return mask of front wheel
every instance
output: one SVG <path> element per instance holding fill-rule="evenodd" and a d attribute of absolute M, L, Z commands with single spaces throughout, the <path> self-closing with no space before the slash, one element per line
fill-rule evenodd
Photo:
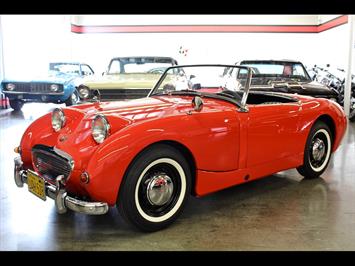
<path fill-rule="evenodd" d="M 69 106 L 74 105 L 78 103 L 80 99 L 77 91 L 75 89 L 74 91 L 70 97 L 65 101 L 66 106 Z"/>
<path fill-rule="evenodd" d="M 303 165 L 297 168 L 298 172 L 306 178 L 311 179 L 319 177 L 325 170 L 330 160 L 332 147 L 332 135 L 330 130 L 328 126 L 324 122 L 318 121 L 312 128 L 307 139 L 305 148 L 304 153 L 304 160 Z"/>
<path fill-rule="evenodd" d="M 189 165 L 186 160 L 179 151 L 172 147 L 164 144 L 157 144 L 139 154 L 130 166 L 121 185 L 117 206 L 120 213 L 127 221 L 141 230 L 150 232 L 159 230 L 166 227 L 176 220 L 183 208 L 189 195 L 191 184 L 191 175 Z"/>
<path fill-rule="evenodd" d="M 16 111 L 17 111 L 21 110 L 24 104 L 24 101 L 20 100 L 11 100 L 9 101 L 10 103 L 11 108 L 15 110 Z"/>

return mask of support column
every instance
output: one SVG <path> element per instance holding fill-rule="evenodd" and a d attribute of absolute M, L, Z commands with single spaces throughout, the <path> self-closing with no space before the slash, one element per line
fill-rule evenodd
<path fill-rule="evenodd" d="M 4 56 L 3 49 L 3 36 L 2 23 L 1 19 L 2 21 L 2 17 L 0 14 L 0 83 L 4 78 L 5 73 L 4 66 L 4 58 L 3 54 Z"/>
<path fill-rule="evenodd" d="M 353 60 L 354 40 L 354 16 L 352 15 L 348 15 L 349 38 L 348 51 L 348 56 L 346 72 L 345 84 L 344 97 L 344 110 L 346 114 L 346 116 L 349 116 L 350 108 L 351 88 L 351 84 L 352 64 Z"/>

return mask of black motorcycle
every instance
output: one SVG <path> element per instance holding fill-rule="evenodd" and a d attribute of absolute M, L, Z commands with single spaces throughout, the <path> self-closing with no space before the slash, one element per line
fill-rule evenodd
<path fill-rule="evenodd" d="M 342 106 L 344 106 L 344 101 L 345 79 L 345 70 L 340 68 L 334 69 L 329 69 L 330 65 L 328 64 L 325 69 L 316 65 L 310 69 L 308 69 L 309 74 L 313 80 L 317 81 L 329 87 L 333 88 L 339 92 L 339 94 L 337 102 Z M 355 122 L 355 75 L 352 75 L 351 90 L 350 108 L 349 119 L 351 122 Z"/>

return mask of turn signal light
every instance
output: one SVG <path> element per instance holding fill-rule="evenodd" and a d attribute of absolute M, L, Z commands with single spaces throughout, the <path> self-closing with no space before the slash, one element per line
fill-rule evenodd
<path fill-rule="evenodd" d="M 89 174 L 87 172 L 83 172 L 80 176 L 80 180 L 81 182 L 86 184 L 89 183 Z"/>
<path fill-rule="evenodd" d="M 14 148 L 14 152 L 20 154 L 21 153 L 21 149 L 20 146 L 18 146 Z"/>

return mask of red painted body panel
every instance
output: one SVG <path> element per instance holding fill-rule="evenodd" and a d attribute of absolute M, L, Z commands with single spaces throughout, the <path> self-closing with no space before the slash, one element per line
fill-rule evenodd
<path fill-rule="evenodd" d="M 93 200 L 106 202 L 113 206 L 116 202 L 122 178 L 132 160 L 145 148 L 154 143 L 162 141 L 173 141 L 182 145 L 191 152 L 196 166 L 195 193 L 200 196 L 243 182 L 246 175 L 252 180 L 283 170 L 296 167 L 302 164 L 304 146 L 310 129 L 316 119 L 322 115 L 328 115 L 334 122 L 336 130 L 333 151 L 337 148 L 344 134 L 346 126 L 345 115 L 339 106 L 326 100 L 300 96 L 301 102 L 272 105 L 249 105 L 249 112 L 245 113 L 238 112 L 234 104 L 218 99 L 204 98 L 204 106 L 201 112 L 195 112 L 191 106 L 192 96 L 164 96 L 121 102 L 114 102 L 87 104 L 63 109 L 67 119 L 65 127 L 55 134 L 51 126 L 50 113 L 33 122 L 25 132 L 21 141 L 22 159 L 26 168 L 32 168 L 31 149 L 36 143 L 55 147 L 71 155 L 75 163 L 74 169 L 67 182 L 67 190 L 71 193 L 89 197 Z M 102 144 L 96 144 L 91 135 L 91 121 L 97 113 L 105 114 L 111 126 L 110 135 Z M 90 174 L 90 182 L 86 184 L 81 183 L 79 177 L 84 170 Z"/>

